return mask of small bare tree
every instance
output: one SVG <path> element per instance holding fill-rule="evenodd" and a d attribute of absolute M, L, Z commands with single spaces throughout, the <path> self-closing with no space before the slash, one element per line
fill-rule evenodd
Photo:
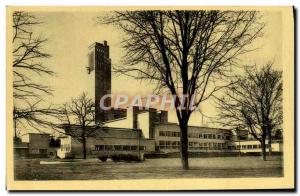
<path fill-rule="evenodd" d="M 13 92 L 14 104 L 13 117 L 14 121 L 15 137 L 17 137 L 17 124 L 22 125 L 26 128 L 31 127 L 39 130 L 41 126 L 46 127 L 54 125 L 47 118 L 48 115 L 53 116 L 56 111 L 50 106 L 46 107 L 42 105 L 43 100 L 42 95 L 51 95 L 51 90 L 48 85 L 42 84 L 42 77 L 46 75 L 53 76 L 55 73 L 42 63 L 44 60 L 50 57 L 49 53 L 44 52 L 44 47 L 47 41 L 48 40 L 36 35 L 35 28 L 42 23 L 41 21 L 29 12 L 17 11 L 13 13 L 13 33 L 12 37 L 13 47 Z"/>
<path fill-rule="evenodd" d="M 219 117 L 219 121 L 228 126 L 241 130 L 248 130 L 249 134 L 250 134 L 261 143 L 263 160 L 266 160 L 266 146 L 265 141 L 268 137 L 269 151 L 271 155 L 272 134 L 275 134 L 275 131 L 281 128 L 283 116 L 282 105 L 282 73 L 272 69 L 272 65 L 271 63 L 258 70 L 255 68 L 246 68 L 246 76 L 239 76 L 234 84 L 225 90 L 225 94 L 222 98 L 218 99 Z"/>
<path fill-rule="evenodd" d="M 61 111 L 60 119 L 64 126 L 65 131 L 64 134 L 72 136 L 72 137 L 77 139 L 82 145 L 83 158 L 86 159 L 86 138 L 88 137 L 95 132 L 96 128 L 97 127 L 91 128 L 91 126 L 95 121 L 95 110 L 93 101 L 89 98 L 88 97 L 86 93 L 83 93 L 80 97 L 73 99 L 72 99 L 70 103 L 65 103 L 62 108 Z"/>
<path fill-rule="evenodd" d="M 235 70 L 231 66 L 236 65 L 237 57 L 252 50 L 248 46 L 260 35 L 265 24 L 259 23 L 259 14 L 254 11 L 186 11 L 182 10 L 166 11 L 131 11 L 117 12 L 105 19 L 99 18 L 102 23 L 115 25 L 123 31 L 126 35 L 123 41 L 123 48 L 126 50 L 125 61 L 123 65 L 114 67 L 116 73 L 120 73 L 137 79 L 149 81 L 157 85 L 156 91 L 159 93 L 165 91 L 175 97 L 175 102 L 176 112 L 181 132 L 181 157 L 183 169 L 189 169 L 188 158 L 188 124 L 190 116 L 196 107 L 202 102 L 208 99 L 217 91 L 227 84 L 227 76 Z"/>

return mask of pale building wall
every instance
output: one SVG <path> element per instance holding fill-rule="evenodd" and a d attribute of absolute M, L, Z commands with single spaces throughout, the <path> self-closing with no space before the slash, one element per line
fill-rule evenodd
<path fill-rule="evenodd" d="M 133 127 L 133 111 L 131 109 L 127 109 L 127 117 L 126 117 L 123 119 L 118 119 L 106 122 L 105 123 L 104 125 L 108 127 L 123 128 L 132 129 Z"/>
<path fill-rule="evenodd" d="M 141 129 L 142 132 L 144 137 L 148 139 L 150 138 L 150 124 L 149 120 L 150 116 L 149 112 L 145 112 L 138 114 L 137 121 L 138 119 L 138 127 L 136 128 Z"/>
<path fill-rule="evenodd" d="M 60 139 L 60 147 L 61 148 L 57 149 L 57 156 L 60 158 L 66 158 L 67 154 L 71 152 L 71 136 L 64 136 L 66 137 L 62 137 L 58 138 Z"/>

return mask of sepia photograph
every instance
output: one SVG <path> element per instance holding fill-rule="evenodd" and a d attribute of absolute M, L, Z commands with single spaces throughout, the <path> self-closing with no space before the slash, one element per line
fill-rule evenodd
<path fill-rule="evenodd" d="M 19 7 L 7 6 L 6 11 L 7 29 L 7 111 L 7 186 L 9 190 L 176 190 L 293 189 L 295 173 L 294 163 L 294 66 L 294 7 L 29 7 Z"/>

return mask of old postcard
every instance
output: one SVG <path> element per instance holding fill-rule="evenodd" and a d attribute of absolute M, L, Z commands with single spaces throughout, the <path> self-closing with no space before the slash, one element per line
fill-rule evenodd
<path fill-rule="evenodd" d="M 294 18 L 293 7 L 7 7 L 7 190 L 205 190 L 294 189 Z"/>

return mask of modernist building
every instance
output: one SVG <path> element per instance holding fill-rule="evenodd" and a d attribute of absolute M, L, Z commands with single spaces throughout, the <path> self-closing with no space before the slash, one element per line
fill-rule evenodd
<path fill-rule="evenodd" d="M 52 157 L 56 156 L 56 149 L 52 147 L 49 144 L 51 138 L 50 134 L 34 133 L 27 133 L 22 139 L 23 142 L 17 143 L 14 144 L 14 154 L 15 158 L 26 157 L 35 158 Z"/>
<path fill-rule="evenodd" d="M 88 157 L 96 158 L 104 154 L 108 151 L 111 152 L 108 154 L 143 154 L 152 153 L 155 151 L 155 147 L 154 140 L 148 139 L 145 138 L 139 129 L 114 128 L 108 127 L 97 127 L 91 126 L 86 129 L 95 129 L 90 136 L 86 138 L 86 152 Z M 79 138 L 75 138 L 70 136 L 63 136 L 59 138 L 61 140 L 61 144 L 60 148 L 57 152 L 58 157 L 63 158 L 82 158 L 83 152 L 83 148 Z M 72 129 L 79 129 L 81 128 L 73 125 Z"/>
<path fill-rule="evenodd" d="M 180 128 L 178 124 L 168 122 L 168 111 L 158 111 L 153 108 L 144 108 L 134 107 L 123 109 L 112 109 L 108 111 L 101 110 L 99 106 L 100 99 L 106 94 L 111 94 L 111 60 L 109 56 L 109 47 L 106 41 L 103 43 L 95 43 L 89 47 L 89 58 L 88 73 L 94 78 L 95 92 L 96 120 L 94 126 L 90 127 L 96 130 L 94 134 L 86 138 L 87 142 L 87 155 L 95 157 L 104 152 L 109 151 L 115 153 L 163 153 L 167 154 L 172 153 L 178 153 L 180 150 Z M 249 139 L 249 136 L 245 133 L 241 135 L 232 130 L 216 128 L 188 126 L 188 136 L 189 140 L 188 147 L 189 152 L 259 152 L 261 149 L 257 141 Z M 78 157 L 82 156 L 82 145 L 77 138 L 68 136 L 60 137 L 61 141 L 61 147 L 57 152 L 59 157 L 63 158 L 67 156 L 71 156 Z M 280 143 L 274 144 L 274 151 L 281 151 L 282 148 Z M 111 101 L 109 98 L 105 100 L 105 106 L 111 106 Z M 100 121 L 102 127 L 96 127 Z M 71 129 L 80 129 L 76 125 Z"/>
<path fill-rule="evenodd" d="M 96 120 L 93 126 L 87 127 L 94 130 L 86 139 L 87 157 L 97 157 L 106 153 L 115 154 L 175 154 L 180 152 L 180 129 L 179 124 L 168 122 L 168 111 L 158 111 L 153 108 L 143 108 L 135 107 L 119 109 L 112 109 L 108 111 L 104 111 L 100 109 L 99 104 L 100 99 L 106 94 L 111 94 L 111 61 L 109 55 L 109 47 L 105 40 L 103 44 L 95 43 L 89 47 L 89 64 L 87 69 L 93 80 L 95 91 Z M 188 151 L 191 153 L 260 153 L 261 147 L 258 141 L 250 137 L 245 130 L 237 132 L 233 130 L 195 126 L 188 126 Z M 82 144 L 79 138 L 68 136 L 68 129 L 80 129 L 80 127 L 74 125 L 65 129 L 66 134 L 60 137 L 60 146 L 58 149 L 49 146 L 50 134 L 44 134 L 30 133 L 22 140 L 26 141 L 14 145 L 14 149 L 16 157 L 50 157 L 57 156 L 61 158 L 81 158 L 83 155 Z M 272 151 L 278 152 L 282 152 L 282 144 L 279 140 L 272 143 Z M 105 106 L 111 106 L 111 99 L 106 99 Z"/>
<path fill-rule="evenodd" d="M 159 112 L 152 108 L 138 111 L 134 108 L 128 108 L 126 117 L 105 122 L 104 127 L 99 127 L 91 136 L 87 138 L 87 153 L 88 157 L 95 157 L 107 153 L 118 154 L 126 153 L 159 154 L 171 155 L 180 153 L 180 129 L 179 125 L 175 123 L 171 123 L 167 121 L 167 111 Z M 233 154 L 246 153 L 254 153 L 259 154 L 261 151 L 260 143 L 249 136 L 245 132 L 237 134 L 234 130 L 194 126 L 188 126 L 188 151 L 193 154 L 212 153 L 229 153 Z M 82 144 L 75 138 L 69 136 L 61 137 L 61 150 L 57 152 L 59 157 L 63 158 L 69 155 L 76 157 L 82 157 Z M 282 152 L 282 143 L 275 140 L 272 144 L 272 152 Z M 72 128 L 80 128 L 75 126 Z M 269 150 L 267 145 L 267 151 Z"/>

